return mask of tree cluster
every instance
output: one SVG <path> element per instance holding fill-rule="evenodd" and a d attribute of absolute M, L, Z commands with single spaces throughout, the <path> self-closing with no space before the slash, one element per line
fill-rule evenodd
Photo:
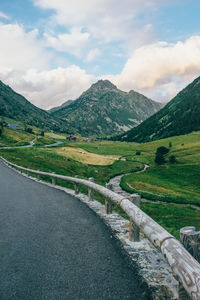
<path fill-rule="evenodd" d="M 161 147 L 158 147 L 156 152 L 155 161 L 157 164 L 164 164 L 165 162 L 165 156 L 169 151 L 169 149 L 163 146 L 159 146 Z"/>
<path fill-rule="evenodd" d="M 165 158 L 166 154 L 168 154 L 170 150 L 167 148 L 163 146 L 161 146 L 157 148 L 155 158 L 155 162 L 160 165 L 165 163 L 166 162 Z M 169 162 L 171 163 L 175 163 L 176 161 L 176 157 L 174 155 L 170 155 L 172 156 L 169 156 Z M 169 145 L 170 149 L 172 146 L 171 142 Z"/>
<path fill-rule="evenodd" d="M 0 123 L 0 138 L 2 136 L 3 132 L 3 128 L 7 126 L 7 123 L 3 120 L 1 120 Z"/>
<path fill-rule="evenodd" d="M 30 127 L 25 127 L 25 132 L 32 134 L 34 134 L 33 129 Z"/>

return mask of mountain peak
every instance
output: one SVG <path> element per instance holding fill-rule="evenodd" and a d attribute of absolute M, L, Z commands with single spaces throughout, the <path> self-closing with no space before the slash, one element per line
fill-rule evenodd
<path fill-rule="evenodd" d="M 117 87 L 112 83 L 108 80 L 99 80 L 91 86 L 91 89 L 117 89 Z"/>

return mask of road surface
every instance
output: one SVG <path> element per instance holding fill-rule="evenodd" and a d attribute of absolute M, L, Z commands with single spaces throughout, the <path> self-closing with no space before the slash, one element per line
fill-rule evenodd
<path fill-rule="evenodd" d="M 100 299 L 135 299 L 140 300 L 149 298 L 144 295 L 144 290 L 125 256 L 122 253 L 111 232 L 104 224 L 85 204 L 61 191 L 33 181 L 20 175 L 0 162 L 0 265 L 1 269 L 0 276 L 0 300 L 11 299 L 27 300 L 32 299 L 38 300 L 87 299 L 95 300 Z"/>
<path fill-rule="evenodd" d="M 34 144 L 35 139 L 31 141 L 30 142 L 28 145 L 16 146 L 10 146 L 0 147 L 0 151 L 2 149 L 10 149 L 25 148 L 30 148 L 34 147 L 35 143 Z M 62 144 L 64 142 L 60 141 L 58 141 L 52 144 L 43 145 L 37 146 L 40 147 L 57 147 L 57 146 Z"/>

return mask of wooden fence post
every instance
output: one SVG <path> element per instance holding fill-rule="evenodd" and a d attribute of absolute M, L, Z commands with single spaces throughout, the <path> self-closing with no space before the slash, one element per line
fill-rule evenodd
<path fill-rule="evenodd" d="M 200 263 L 200 231 L 194 231 L 197 229 L 194 227 L 190 226 L 188 227 L 184 227 L 180 229 L 180 238 L 181 242 L 188 252 Z"/>
<path fill-rule="evenodd" d="M 37 176 L 38 182 L 40 179 L 40 174 L 38 174 Z"/>
<path fill-rule="evenodd" d="M 187 226 L 189 227 L 184 227 L 180 229 L 180 240 L 183 245 L 190 254 L 199 262 L 200 262 L 200 231 L 196 232 L 196 228 L 192 226 Z M 189 300 L 188 295 L 183 286 L 180 282 L 179 284 L 179 300 Z"/>
<path fill-rule="evenodd" d="M 188 295 L 188 294 L 181 283 L 179 282 L 178 296 L 178 300 L 190 300 L 191 299 Z"/>
<path fill-rule="evenodd" d="M 88 199 L 89 201 L 93 201 L 94 199 L 94 190 L 92 188 L 88 188 Z M 90 177 L 92 178 L 89 178 L 89 181 L 94 182 L 94 178 Z"/>
<path fill-rule="evenodd" d="M 112 203 L 110 199 L 109 198 L 105 198 L 105 210 L 106 214 L 111 214 L 112 212 Z M 111 190 L 112 190 L 112 184 L 108 184 L 107 182 L 106 187 L 107 188 Z"/>
<path fill-rule="evenodd" d="M 139 242 L 140 240 L 140 229 L 134 222 L 132 218 L 130 218 L 129 229 L 129 239 L 130 241 Z M 132 194 L 129 199 L 132 203 L 133 203 L 138 207 L 140 208 L 141 202 L 141 197 L 137 194 Z"/>
<path fill-rule="evenodd" d="M 52 185 L 56 185 L 56 178 L 54 177 L 52 177 Z"/>
<path fill-rule="evenodd" d="M 79 183 L 75 183 L 75 193 L 76 195 L 79 194 L 80 187 Z M 78 178 L 78 175 L 76 175 L 75 178 Z"/>

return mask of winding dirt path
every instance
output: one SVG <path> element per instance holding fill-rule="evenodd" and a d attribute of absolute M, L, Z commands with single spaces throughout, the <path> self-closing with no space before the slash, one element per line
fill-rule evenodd
<path fill-rule="evenodd" d="M 125 197 L 129 198 L 131 195 L 132 194 L 127 192 L 121 188 L 120 184 L 122 177 L 127 175 L 134 174 L 142 173 L 146 171 L 149 167 L 149 165 L 145 164 L 144 163 L 144 167 L 142 170 L 134 172 L 135 173 L 128 173 L 119 175 L 114 177 L 109 180 L 108 184 L 110 184 L 112 191 L 113 191 Z M 174 204 L 168 202 L 160 201 L 155 200 L 155 201 L 144 198 L 141 198 L 142 203 L 143 202 L 147 202 L 157 204 Z M 200 210 L 200 207 L 196 205 L 189 204 L 173 203 L 177 205 L 184 206 L 189 206 L 194 208 L 198 210 Z M 132 186 L 129 187 L 132 188 Z"/>
<path fill-rule="evenodd" d="M 109 180 L 108 184 L 110 184 L 112 188 L 112 192 L 113 191 L 125 197 L 130 197 L 131 194 L 127 192 L 121 188 L 120 184 L 122 177 L 128 175 L 132 173 L 125 173 L 127 174 L 122 174 L 114 177 Z M 136 174 L 144 172 L 149 168 L 149 165 L 145 164 L 144 163 L 144 168 L 142 170 L 134 172 L 134 174 Z M 147 199 L 142 199 L 143 202 L 143 200 L 148 201 Z"/>

